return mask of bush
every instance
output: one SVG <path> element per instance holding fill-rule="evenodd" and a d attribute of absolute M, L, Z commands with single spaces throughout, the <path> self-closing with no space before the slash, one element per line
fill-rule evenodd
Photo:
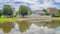
<path fill-rule="evenodd" d="M 60 14 L 56 14 L 55 16 L 51 16 L 54 17 L 60 17 Z"/>
<path fill-rule="evenodd" d="M 7 18 L 5 16 L 1 16 L 1 18 Z"/>

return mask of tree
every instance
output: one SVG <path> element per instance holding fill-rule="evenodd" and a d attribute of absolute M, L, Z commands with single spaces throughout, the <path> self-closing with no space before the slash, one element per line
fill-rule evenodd
<path fill-rule="evenodd" d="M 19 11 L 16 11 L 16 16 L 20 14 Z"/>
<path fill-rule="evenodd" d="M 60 14 L 60 9 L 58 9 L 58 13 Z"/>
<path fill-rule="evenodd" d="M 9 5 L 4 5 L 3 10 L 4 16 L 8 16 L 7 17 L 12 15 L 13 13 L 13 8 Z"/>
<path fill-rule="evenodd" d="M 43 11 L 47 14 L 45 15 L 49 15 L 49 14 L 46 9 L 43 9 Z"/>
<path fill-rule="evenodd" d="M 3 12 L 0 8 L 0 18 L 3 14 Z"/>
<path fill-rule="evenodd" d="M 28 15 L 28 7 L 24 6 L 26 5 L 21 5 L 19 8 L 19 12 L 21 16 L 22 14 L 23 18 L 25 15 Z"/>
<path fill-rule="evenodd" d="M 60 9 L 56 10 L 59 12 L 53 17 L 60 17 Z"/>
<path fill-rule="evenodd" d="M 47 12 L 47 10 L 45 9 L 42 10 L 45 12 Z"/>

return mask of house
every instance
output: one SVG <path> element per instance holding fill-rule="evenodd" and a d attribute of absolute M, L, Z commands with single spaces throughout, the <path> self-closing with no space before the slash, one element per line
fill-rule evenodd
<path fill-rule="evenodd" d="M 46 15 L 46 13 L 42 10 L 37 10 L 33 12 L 33 14 L 40 15 Z"/>
<path fill-rule="evenodd" d="M 35 10 L 31 16 L 30 14 L 30 18 L 51 18 L 51 15 L 47 16 L 45 12 L 42 10 L 36 10 L 36 12 Z"/>
<path fill-rule="evenodd" d="M 47 8 L 47 12 L 51 13 L 49 14 L 52 15 L 56 15 L 57 13 L 57 8 L 55 8 L 49 7 L 51 8 Z"/>

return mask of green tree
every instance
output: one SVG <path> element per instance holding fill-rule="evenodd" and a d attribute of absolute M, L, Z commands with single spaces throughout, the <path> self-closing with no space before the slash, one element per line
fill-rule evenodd
<path fill-rule="evenodd" d="M 26 5 L 21 5 L 19 8 L 20 16 L 21 14 L 24 18 L 25 15 L 28 15 L 28 7 L 24 6 Z"/>
<path fill-rule="evenodd" d="M 45 12 L 47 12 L 47 10 L 45 9 L 42 10 Z"/>
<path fill-rule="evenodd" d="M 3 14 L 3 12 L 0 8 L 0 18 Z"/>
<path fill-rule="evenodd" d="M 43 11 L 47 14 L 45 15 L 49 15 L 49 14 L 46 9 L 43 9 Z"/>
<path fill-rule="evenodd" d="M 8 16 L 6 17 L 10 16 L 11 17 L 13 13 L 13 8 L 9 5 L 4 5 L 3 10 L 4 16 Z"/>
<path fill-rule="evenodd" d="M 60 14 L 60 9 L 58 9 L 58 13 Z"/>
<path fill-rule="evenodd" d="M 16 11 L 16 16 L 21 14 L 20 13 L 19 11 Z"/>
<path fill-rule="evenodd" d="M 59 12 L 53 17 L 60 17 L 60 9 L 56 10 Z"/>

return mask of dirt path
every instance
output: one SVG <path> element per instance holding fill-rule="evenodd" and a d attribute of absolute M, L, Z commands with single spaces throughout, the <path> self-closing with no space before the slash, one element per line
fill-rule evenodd
<path fill-rule="evenodd" d="M 19 18 L 19 20 L 60 20 L 60 18 Z"/>

